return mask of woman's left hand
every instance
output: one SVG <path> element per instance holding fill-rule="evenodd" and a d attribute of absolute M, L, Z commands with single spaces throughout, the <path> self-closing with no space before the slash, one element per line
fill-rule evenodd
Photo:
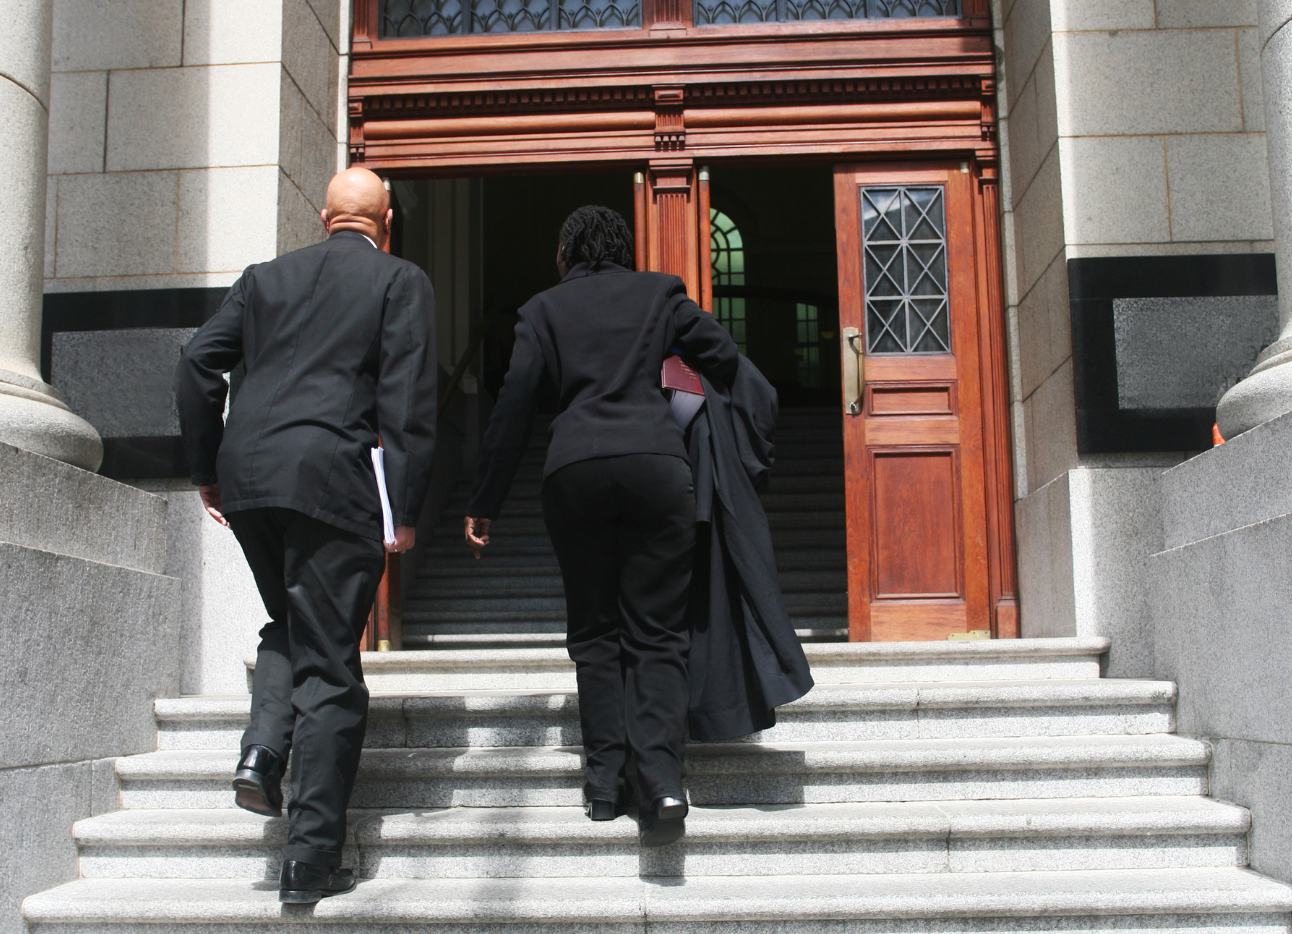
<path fill-rule="evenodd" d="M 468 546 L 472 551 L 477 560 L 480 556 L 480 550 L 489 544 L 490 539 L 488 533 L 491 521 L 487 518 L 464 517 L 465 538 Z"/>

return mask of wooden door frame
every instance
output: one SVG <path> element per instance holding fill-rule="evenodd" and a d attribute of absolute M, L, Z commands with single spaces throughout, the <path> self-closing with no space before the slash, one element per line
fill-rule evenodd
<path fill-rule="evenodd" d="M 696 28 L 685 0 L 644 0 L 642 29 L 387 40 L 377 39 L 377 0 L 354 0 L 348 86 L 350 160 L 390 177 L 454 177 L 573 166 L 623 169 L 636 174 L 634 185 L 639 265 L 680 275 L 705 308 L 713 306 L 706 273 L 708 190 L 699 170 L 710 162 L 755 160 L 776 163 L 950 160 L 963 161 L 976 188 L 973 228 L 976 257 L 990 602 L 993 633 L 1000 638 L 1018 635 L 1009 382 L 1005 348 L 994 47 L 987 0 L 962 0 L 962 18 L 837 21 Z"/>
<path fill-rule="evenodd" d="M 981 524 L 986 530 L 984 549 L 987 581 L 962 581 L 966 602 L 986 602 L 993 638 L 1018 638 L 1018 608 L 1008 387 L 998 209 L 998 184 L 995 169 L 967 159 L 842 163 L 836 165 L 835 188 L 842 327 L 843 319 L 842 297 L 846 294 L 864 295 L 856 174 L 874 174 L 877 184 L 919 184 L 962 185 L 971 210 L 953 221 L 962 228 L 953 232 L 951 210 L 947 210 L 948 275 L 962 277 L 957 284 L 948 283 L 952 293 L 971 297 L 977 312 L 961 322 L 976 343 L 977 370 L 961 372 L 958 391 L 978 394 L 981 406 L 981 427 L 970 435 L 967 446 L 978 450 L 983 467 L 982 502 L 964 502 L 959 520 L 967 526 L 981 513 Z M 854 581 L 871 581 L 872 571 L 865 549 L 849 548 L 848 558 L 850 641 L 870 641 L 868 590 L 850 584 Z M 870 474 L 863 416 L 843 416 L 845 470 L 861 475 Z M 848 521 L 869 529 L 872 509 L 863 484 L 851 484 L 847 492 Z M 962 530 L 956 541 L 968 548 L 978 547 Z M 950 263 L 951 251 L 971 253 Z M 985 594 L 970 592 L 981 585 Z M 957 457 L 957 471 L 964 469 Z"/>

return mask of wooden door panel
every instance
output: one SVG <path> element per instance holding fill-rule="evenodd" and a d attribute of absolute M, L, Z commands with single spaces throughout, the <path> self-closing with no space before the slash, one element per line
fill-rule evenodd
<path fill-rule="evenodd" d="M 962 427 L 958 418 L 942 416 L 908 417 L 893 417 L 867 418 L 865 430 L 867 447 L 901 445 L 957 445 L 961 442 Z"/>
<path fill-rule="evenodd" d="M 873 455 L 874 525 L 873 551 L 876 556 L 873 596 L 877 601 L 886 598 L 958 598 L 960 594 L 960 549 L 958 545 L 958 498 L 954 451 L 897 452 L 877 451 Z"/>
<path fill-rule="evenodd" d="M 872 641 L 945 641 L 948 633 L 966 631 L 973 627 L 969 621 L 967 604 L 963 601 L 884 601 L 875 604 L 871 611 Z"/>
<path fill-rule="evenodd" d="M 868 405 L 865 412 L 872 417 L 895 417 L 925 415 L 955 415 L 952 384 L 931 385 L 905 384 L 878 386 L 872 384 L 867 386 Z"/>
<path fill-rule="evenodd" d="M 848 515 L 850 636 L 855 640 L 945 639 L 951 633 L 991 628 L 988 587 L 974 200 L 972 176 L 958 164 L 916 165 L 859 164 L 835 169 L 840 278 L 840 328 L 859 335 L 850 345 L 865 349 L 861 405 L 850 406 L 845 386 L 844 432 Z"/>
<path fill-rule="evenodd" d="M 867 356 L 865 365 L 867 387 L 879 383 L 891 382 L 930 381 L 955 381 L 959 370 L 956 358 L 951 355 L 929 355 L 917 357 L 901 357 Z"/>

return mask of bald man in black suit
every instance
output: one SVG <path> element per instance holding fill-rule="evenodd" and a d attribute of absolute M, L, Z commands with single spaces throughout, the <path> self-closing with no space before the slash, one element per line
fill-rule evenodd
<path fill-rule="evenodd" d="M 181 427 L 194 483 L 212 517 L 232 529 L 242 547 L 271 620 L 262 630 L 252 690 L 251 716 L 234 779 L 237 805 L 265 815 L 281 814 L 281 782 L 290 755 L 293 793 L 280 887 L 280 901 L 304 904 L 354 888 L 354 873 L 340 868 L 348 805 L 365 734 L 368 700 L 360 663 L 359 643 L 388 554 L 409 549 L 429 479 L 434 443 L 437 377 L 432 286 L 419 267 L 381 251 L 393 217 L 382 180 L 366 169 L 352 168 L 332 179 L 322 217 L 328 239 L 245 270 L 216 314 L 188 344 L 177 370 L 177 389 Z M 383 544 L 382 512 L 371 456 L 380 436 L 396 536 Z M 223 416 L 228 385 L 224 376 L 241 362 L 246 369 L 226 421 Z"/>

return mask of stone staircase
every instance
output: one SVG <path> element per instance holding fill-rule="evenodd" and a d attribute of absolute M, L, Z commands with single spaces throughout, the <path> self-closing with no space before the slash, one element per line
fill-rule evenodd
<path fill-rule="evenodd" d="M 23 909 L 34 934 L 289 932 L 513 932 L 517 934 L 878 934 L 884 932 L 1188 931 L 1197 934 L 1287 934 L 1292 890 L 1246 869 L 1248 812 L 1207 797 L 1209 746 L 1174 734 L 1174 685 L 1098 677 L 1106 641 L 1056 639 L 913 644 L 806 644 L 819 687 L 784 710 L 776 728 L 744 741 L 688 747 L 692 809 L 686 841 L 657 851 L 640 850 L 631 818 L 594 824 L 581 814 L 578 719 L 572 667 L 561 648 L 453 649 L 365 656 L 373 700 L 368 742 L 354 799 L 348 861 L 363 877 L 356 892 L 307 907 L 278 905 L 275 878 L 285 824 L 234 809 L 228 784 L 249 702 L 246 696 L 204 696 L 157 700 L 158 751 L 116 760 L 121 810 L 76 823 L 81 879 L 28 898 Z"/>
<path fill-rule="evenodd" d="M 483 559 L 476 561 L 462 543 L 462 521 L 469 497 L 470 481 L 460 483 L 449 499 L 415 582 L 406 592 L 403 616 L 404 648 L 482 644 L 564 645 L 565 603 L 559 569 L 541 515 L 540 491 L 549 419 L 539 419 L 502 515 L 491 527 L 492 542 Z M 804 641 L 842 640 L 847 636 L 846 548 L 844 524 L 843 452 L 836 409 L 790 409 L 781 411 L 776 434 L 776 462 L 769 490 L 762 496 L 772 530 L 782 589 L 795 627 Z"/>

